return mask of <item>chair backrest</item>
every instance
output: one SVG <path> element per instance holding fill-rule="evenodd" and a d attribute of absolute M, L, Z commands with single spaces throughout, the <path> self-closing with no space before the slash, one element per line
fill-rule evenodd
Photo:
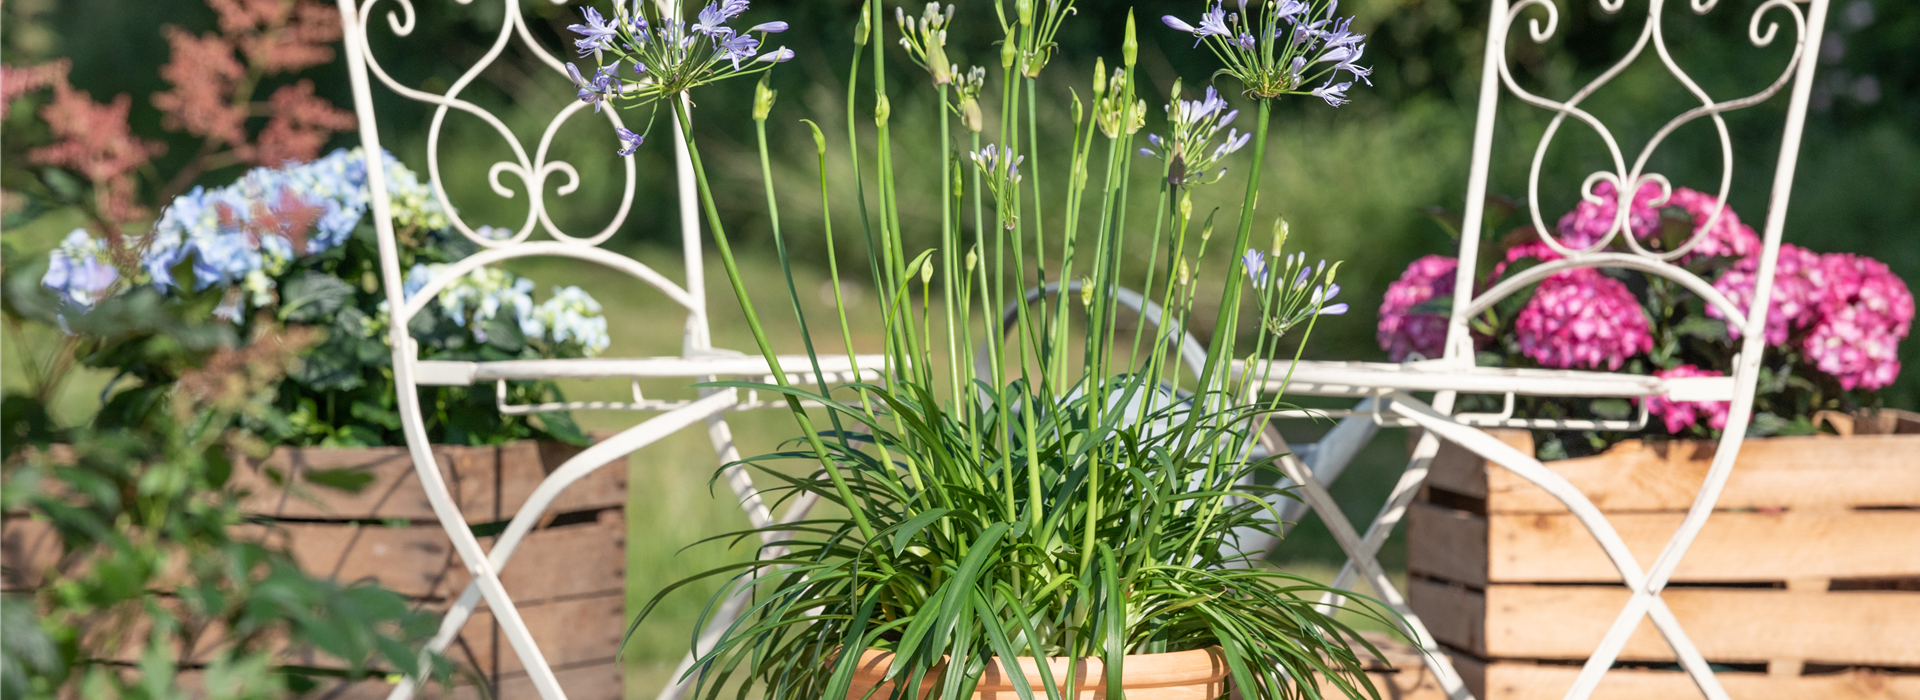
<path fill-rule="evenodd" d="M 503 18 L 491 46 L 441 93 L 406 86 L 389 74 L 367 41 L 373 25 L 383 24 L 404 47 L 419 21 L 412 0 L 337 0 L 342 16 L 348 63 L 362 140 L 367 156 L 374 218 L 379 238 L 383 280 L 393 317 L 395 340 L 404 342 L 407 325 L 446 285 L 475 269 L 517 258 L 548 256 L 573 258 L 617 269 L 657 289 L 687 311 L 682 354 L 693 355 L 711 348 L 702 266 L 700 232 L 691 165 L 678 129 L 674 124 L 685 286 L 638 261 L 600 247 L 625 224 L 634 202 L 639 167 L 633 155 L 622 156 L 624 178 L 619 209 L 601 229 L 584 235 L 568 234 L 554 223 L 546 197 L 551 178 L 561 177 L 553 191 L 563 198 L 577 191 L 582 177 L 572 164 L 552 157 L 553 142 L 573 118 L 604 119 L 608 128 L 576 127 L 579 131 L 594 131 L 610 151 L 618 144 L 612 129 L 625 127 L 617 108 L 591 112 L 586 102 L 570 101 L 550 118 L 532 150 L 503 120 L 461 96 L 481 74 L 511 48 L 526 52 L 537 64 L 536 77 L 571 86 L 566 62 L 550 53 L 530 32 L 518 0 L 503 0 Z M 401 97 L 434 106 L 427 128 L 425 170 L 430 188 L 454 230 L 479 246 L 477 253 L 451 264 L 424 287 L 406 294 L 394 229 L 392 205 L 380 163 L 381 141 L 372 90 L 376 82 Z M 447 119 L 453 112 L 484 122 L 511 151 L 513 158 L 492 164 L 487 177 L 494 194 L 508 200 L 524 195 L 529 201 L 525 220 L 506 237 L 484 236 L 476 225 L 462 218 L 442 179 L 441 157 Z M 403 48 L 415 55 L 444 56 L 448 53 L 427 45 Z M 472 0 L 432 0 L 442 5 L 467 4 Z"/>
<path fill-rule="evenodd" d="M 1828 1 L 1807 0 L 1804 8 L 1789 0 L 1762 0 L 1745 23 L 1749 41 L 1757 50 L 1790 40 L 1790 56 L 1776 79 L 1757 93 L 1723 100 L 1711 95 L 1677 63 L 1669 51 L 1663 25 L 1669 15 L 1689 11 L 1700 16 L 1715 11 L 1721 0 L 1688 0 L 1672 3 L 1649 0 L 1636 42 L 1613 65 L 1561 101 L 1529 91 L 1511 71 L 1508 47 L 1519 20 L 1525 18 L 1528 40 L 1546 43 L 1561 26 L 1559 0 L 1492 0 L 1453 304 L 1445 350 L 1446 361 L 1470 366 L 1474 356 L 1468 322 L 1500 300 L 1559 271 L 1583 267 L 1628 268 L 1667 278 L 1697 293 L 1718 310 L 1743 337 L 1735 378 L 1749 396 L 1758 364 L 1775 267 Z M 1759 255 L 1756 286 L 1747 309 L 1741 309 L 1706 280 L 1674 263 L 1691 251 L 1728 214 L 1725 205 L 1733 177 L 1735 159 L 1725 113 L 1761 103 L 1790 88 Z M 1524 270 L 1483 291 L 1476 290 L 1476 271 L 1495 136 L 1495 114 L 1505 94 L 1553 116 L 1534 144 L 1525 207 L 1543 243 L 1562 258 Z M 1676 186 L 1664 175 L 1647 170 L 1650 158 L 1680 126 L 1702 119 L 1710 120 L 1719 138 L 1721 172 L 1713 214 L 1688 241 L 1667 251 L 1644 246 L 1631 231 L 1632 203 L 1643 187 L 1658 188 L 1652 205 L 1666 205 Z M 1571 118 L 1574 128 L 1589 128 L 1605 145 L 1612 168 L 1586 176 L 1579 193 L 1583 200 L 1598 205 L 1607 201 L 1595 191 L 1602 183 L 1611 184 L 1612 224 L 1594 240 L 1577 245 L 1560 239 L 1542 215 L 1539 194 L 1542 168 L 1550 145 Z M 1631 154 L 1602 120 L 1581 106 L 1599 90 L 1636 63 L 1656 60 L 1700 105 L 1675 115 Z M 1627 0 L 1563 0 L 1569 3 L 1596 2 L 1603 12 L 1619 14 Z M 1616 238 L 1626 243 L 1626 252 L 1607 250 Z"/>

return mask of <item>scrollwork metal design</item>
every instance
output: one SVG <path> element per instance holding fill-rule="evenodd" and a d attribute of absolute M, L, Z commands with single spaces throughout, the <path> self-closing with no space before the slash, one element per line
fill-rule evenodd
<path fill-rule="evenodd" d="M 572 117 L 587 106 L 584 102 L 572 102 L 549 121 L 531 157 L 521 141 L 505 123 L 487 110 L 461 98 L 461 93 L 518 38 L 522 46 L 547 68 L 564 77 L 566 64 L 543 48 L 531 35 L 520 8 L 520 0 L 504 0 L 504 18 L 498 34 L 483 56 L 461 74 L 444 93 L 438 94 L 408 87 L 390 75 L 371 48 L 364 30 L 380 0 L 365 0 L 359 4 L 360 46 L 370 73 L 392 91 L 409 99 L 436 106 L 429 126 L 427 142 L 428 175 L 431 189 L 455 230 L 482 248 L 505 248 L 526 242 L 538 227 L 559 244 L 597 246 L 611 237 L 624 223 L 631 210 L 637 183 L 637 166 L 634 156 L 623 156 L 625 174 L 620 205 L 610 222 L 600 232 L 584 236 L 569 235 L 553 222 L 545 199 L 549 179 L 557 174 L 561 178 L 553 192 L 564 198 L 579 189 L 582 176 L 570 162 L 550 158 L 550 149 L 557 133 Z M 491 190 L 503 199 L 514 199 L 523 188 L 530 199 L 525 220 L 515 228 L 512 236 L 498 239 L 481 235 L 460 216 L 444 188 L 440 160 L 440 146 L 447 115 L 454 110 L 475 116 L 496 132 L 512 150 L 513 159 L 497 162 L 489 168 L 487 180 Z M 397 6 L 386 13 L 387 26 L 397 38 L 411 36 L 417 20 L 413 0 L 385 0 Z M 612 127 L 625 127 L 617 110 L 608 109 L 601 112 Z M 518 189 L 506 181 L 508 174 L 519 181 Z M 453 0 L 465 6 L 474 0 Z"/>
<path fill-rule="evenodd" d="M 1748 26 L 1749 41 L 1757 48 L 1769 47 L 1777 37 L 1780 19 L 1766 19 L 1776 10 L 1786 13 L 1794 29 L 1793 53 L 1777 78 L 1761 91 L 1736 99 L 1716 101 L 1676 61 L 1668 50 L 1663 23 L 1664 0 L 1650 0 L 1646 20 L 1634 44 L 1625 55 L 1562 102 L 1526 90 L 1514 77 L 1506 52 L 1507 32 L 1497 32 L 1491 39 L 1500 83 L 1521 101 L 1555 113 L 1535 148 L 1528 177 L 1528 214 L 1542 242 L 1577 265 L 1617 264 L 1622 255 L 1636 256 L 1641 262 L 1634 267 L 1678 281 L 1693 289 L 1712 288 L 1693 274 L 1671 262 L 1687 254 L 1723 218 L 1735 164 L 1732 143 L 1723 114 L 1764 102 L 1780 92 L 1792 79 L 1800 61 L 1805 60 L 1806 18 L 1792 0 L 1766 0 L 1755 9 Z M 1645 171 L 1649 159 L 1677 128 L 1702 118 L 1712 119 L 1722 154 L 1716 211 L 1684 242 L 1670 250 L 1650 250 L 1628 230 L 1632 202 L 1641 188 L 1651 183 L 1659 188 L 1652 204 L 1657 207 L 1669 202 L 1674 186 L 1665 175 Z M 1601 182 L 1614 186 L 1614 220 L 1604 235 L 1579 250 L 1558 239 L 1540 212 L 1539 181 L 1547 151 L 1569 117 L 1591 129 L 1604 143 L 1614 167 L 1587 175 L 1580 186 L 1581 199 L 1597 205 L 1606 201 L 1594 191 Z M 1671 119 L 1648 139 L 1630 164 L 1612 130 L 1580 104 L 1636 62 L 1650 45 L 1666 70 L 1701 104 Z M 1509 31 L 1530 7 L 1541 13 L 1527 19 L 1528 38 L 1537 44 L 1551 40 L 1560 26 L 1560 10 L 1554 0 L 1519 0 L 1508 9 L 1503 27 Z M 1518 287 L 1502 284 L 1473 302 L 1479 309 Z M 1731 319 L 1744 319 L 1744 314 L 1716 294 L 1706 296 Z M 1692 12 L 1703 15 L 1715 9 L 1719 0 L 1689 0 Z M 1601 10 L 1610 14 L 1623 10 L 1625 0 L 1597 0 Z M 1624 238 L 1629 254 L 1604 254 L 1616 237 Z"/>

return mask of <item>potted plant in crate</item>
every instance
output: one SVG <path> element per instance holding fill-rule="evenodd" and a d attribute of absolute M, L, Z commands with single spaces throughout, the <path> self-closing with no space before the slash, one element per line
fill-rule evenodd
<path fill-rule="evenodd" d="M 910 251 L 901 224 L 901 173 L 892 157 L 883 14 L 879 3 L 864 7 L 857 29 L 847 108 L 848 140 L 858 167 L 864 54 L 871 49 L 877 205 L 857 202 L 871 271 L 883 296 L 887 362 L 884 381 L 832 389 L 825 385 L 722 383 L 786 396 L 801 434 L 792 449 L 745 460 L 779 481 L 785 498 L 818 497 L 844 510 L 729 538 L 768 533 L 773 539 L 759 560 L 709 573 L 752 599 L 747 613 L 702 650 L 698 681 L 712 690 L 743 675 L 757 681 L 769 698 L 1181 696 L 1320 697 L 1324 687 L 1349 695 L 1373 694 L 1348 627 L 1306 599 L 1327 589 L 1256 563 L 1233 547 L 1235 528 L 1275 526 L 1264 488 L 1250 486 L 1249 476 L 1273 455 L 1255 455 L 1255 437 L 1279 400 L 1255 401 L 1226 369 L 1235 356 L 1286 353 L 1282 336 L 1343 310 L 1334 269 L 1282 251 L 1286 226 L 1276 218 L 1271 244 L 1254 248 L 1260 167 L 1272 103 L 1283 96 L 1308 96 L 1339 106 L 1351 81 L 1368 74 L 1356 63 L 1360 38 L 1328 3 L 1266 3 L 1230 14 L 1216 3 L 1195 26 L 1169 16 L 1167 26 L 1197 36 L 1226 62 L 1258 114 L 1249 126 L 1212 87 L 1186 94 L 1176 85 L 1166 109 L 1165 132 L 1141 138 L 1150 110 L 1135 77 L 1135 30 L 1130 19 L 1119 69 L 1097 69 L 1090 100 L 1071 102 L 1073 137 L 1064 162 L 1041 171 L 1038 81 L 1070 2 L 996 4 L 1004 35 L 996 81 L 987 68 L 962 69 L 948 55 L 954 8 L 930 5 L 918 17 L 895 12 L 900 45 L 926 71 L 941 108 L 938 128 L 909 138 L 938 139 L 939 160 L 921 163 L 940 184 L 938 247 Z M 662 14 L 650 3 L 616 3 L 610 16 L 586 9 L 576 46 L 598 65 L 577 73 L 582 100 L 623 103 L 670 114 L 691 135 L 691 111 L 681 95 L 694 86 L 767 70 L 793 54 L 784 48 L 765 51 L 760 43 L 787 25 L 727 26 L 746 10 L 744 0 L 708 4 L 692 20 Z M 1250 143 L 1252 174 L 1220 256 L 1213 215 L 1195 215 L 1194 189 L 1214 183 Z M 687 139 L 714 242 L 761 351 L 778 366 L 776 349 L 746 293 L 700 159 L 700 149 Z M 1124 282 L 1167 311 L 1157 332 L 1122 328 L 1117 290 Z M 1176 352 L 1189 318 L 1218 304 L 1205 361 L 1184 372 Z M 1157 186 L 1150 221 L 1127 206 L 1134 165 L 1152 169 Z M 774 96 L 763 79 L 755 103 L 762 168 L 770 161 L 765 126 Z M 825 172 L 820 223 L 841 299 Z M 1025 287 L 1057 280 L 1074 282 L 1057 295 L 1026 301 Z M 773 188 L 768 185 L 776 248 L 785 259 Z M 645 133 L 620 132 L 624 151 L 644 142 Z M 774 467 L 795 462 L 812 473 L 794 477 Z M 828 140 L 812 126 L 824 172 Z M 1241 263 L 1203 265 L 1211 241 L 1217 257 Z M 1012 315 L 1011 338 L 999 332 L 1002 310 Z M 802 401 L 824 407 L 824 417 L 803 410 Z M 850 348 L 843 303 L 840 341 Z M 1361 605 L 1358 611 L 1383 620 L 1391 616 Z"/>

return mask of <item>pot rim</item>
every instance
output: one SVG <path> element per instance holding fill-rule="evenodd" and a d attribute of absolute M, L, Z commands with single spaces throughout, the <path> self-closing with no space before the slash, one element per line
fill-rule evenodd
<path fill-rule="evenodd" d="M 1221 683 L 1231 674 L 1219 646 L 1176 652 L 1125 655 L 1121 687 L 1129 689 Z M 894 655 L 893 651 L 870 649 L 862 653 L 853 678 L 855 687 L 870 687 L 888 682 L 883 679 Z M 1080 690 L 1103 689 L 1107 686 L 1103 661 L 1098 657 L 1081 657 L 1074 669 L 1075 687 Z M 975 691 L 1010 691 L 1014 689 L 997 657 L 986 665 Z M 1029 689 L 1043 689 L 1045 685 L 1034 657 L 1016 657 Z M 1056 682 L 1064 682 L 1069 657 L 1047 657 L 1048 666 Z M 942 674 L 944 663 L 928 673 L 922 684 L 935 682 Z"/>

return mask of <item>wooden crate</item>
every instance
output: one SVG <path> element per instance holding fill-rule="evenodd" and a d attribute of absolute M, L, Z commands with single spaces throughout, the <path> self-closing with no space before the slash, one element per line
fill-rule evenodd
<path fill-rule="evenodd" d="M 277 448 L 266 458 L 238 463 L 233 480 L 251 493 L 241 506 L 245 514 L 267 520 L 242 533 L 285 547 L 304 570 L 343 582 L 372 581 L 408 596 L 420 609 L 443 612 L 471 580 L 430 508 L 405 448 Z M 566 490 L 550 510 L 542 527 L 527 535 L 501 577 L 548 661 L 576 700 L 613 700 L 623 696 L 617 648 L 625 627 L 626 471 L 624 461 L 601 469 Z M 493 447 L 436 446 L 443 473 L 469 524 L 484 525 L 508 520 L 545 476 L 578 449 L 528 441 Z M 523 697 L 531 692 L 526 672 L 483 605 L 447 652 L 450 658 L 489 687 L 491 697 Z M 6 563 L 0 589 L 24 592 L 38 588 L 64 551 L 50 525 L 17 516 L 0 528 L 0 551 Z M 353 494 L 312 484 L 309 475 L 330 470 L 362 473 L 371 478 L 369 486 Z M 326 689 L 326 697 L 384 697 L 384 680 Z M 322 668 L 342 667 L 340 660 L 288 652 L 283 662 Z M 442 692 L 447 697 L 479 697 L 479 688 L 465 687 Z M 133 643 L 121 651 L 131 662 L 142 647 Z M 482 547 L 492 547 L 493 537 L 481 537 Z"/>
<path fill-rule="evenodd" d="M 1920 460 L 1920 435 L 1822 436 L 1747 440 L 1716 510 L 1662 595 L 1705 658 L 1723 668 L 1721 678 L 1734 698 L 1920 698 Z M 1629 597 L 1592 535 L 1555 499 L 1524 479 L 1448 444 L 1435 458 L 1430 480 L 1409 513 L 1409 603 L 1453 655 L 1478 698 L 1556 698 L 1562 695 Z M 1715 444 L 1701 441 L 1627 442 L 1599 456 L 1548 463 L 1597 504 L 1642 564 L 1649 565 L 1676 529 L 1707 471 Z M 1642 621 L 1595 698 L 1698 698 L 1653 624 Z M 1531 454 L 1530 433 L 1504 430 L 1500 439 Z"/>

